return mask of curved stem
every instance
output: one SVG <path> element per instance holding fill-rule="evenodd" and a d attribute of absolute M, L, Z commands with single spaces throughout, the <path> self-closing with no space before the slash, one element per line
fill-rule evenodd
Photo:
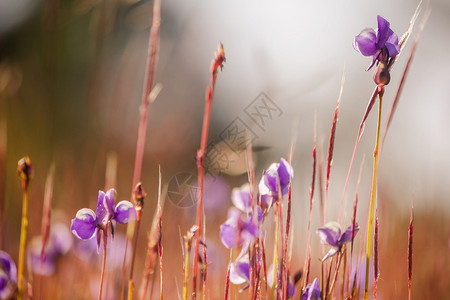
<path fill-rule="evenodd" d="M 373 175 L 370 207 L 367 237 L 366 262 L 366 270 L 365 283 L 364 300 L 368 299 L 368 291 L 369 269 L 370 257 L 371 237 L 373 221 L 373 214 L 374 206 L 376 191 L 377 179 L 378 157 L 378 153 L 380 137 L 381 114 L 382 110 L 382 99 L 384 91 L 382 85 L 379 94 L 379 109 L 378 114 L 377 129 L 376 142 L 374 152 Z"/>

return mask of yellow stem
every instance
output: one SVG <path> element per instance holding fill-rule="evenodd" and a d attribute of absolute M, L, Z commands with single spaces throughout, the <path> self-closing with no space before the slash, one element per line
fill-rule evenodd
<path fill-rule="evenodd" d="M 184 276 L 183 295 L 183 300 L 187 300 L 188 296 L 188 285 L 189 271 L 190 253 L 190 245 L 187 245 L 187 252 L 185 256 L 184 271 Z"/>
<path fill-rule="evenodd" d="M 278 214 L 276 217 L 275 239 L 274 249 L 273 262 L 273 268 L 272 289 L 272 299 L 275 299 L 275 292 L 277 288 L 278 283 L 276 279 L 277 265 L 277 252 L 279 240 L 279 228 L 280 224 L 279 223 L 281 206 L 278 205 L 280 204 L 276 204 L 277 206 L 277 210 Z"/>
<path fill-rule="evenodd" d="M 128 294 L 128 300 L 132 300 L 133 298 L 134 286 L 133 279 L 129 279 Z"/>
<path fill-rule="evenodd" d="M 26 185 L 23 190 L 23 203 L 22 214 L 21 229 L 20 246 L 19 250 L 18 269 L 18 295 L 17 300 L 21 300 L 23 296 L 24 286 L 24 278 L 23 274 L 25 259 L 25 252 L 27 236 L 28 226 L 28 190 Z"/>
<path fill-rule="evenodd" d="M 368 289 L 369 271 L 370 257 L 371 237 L 373 221 L 373 214 L 375 198 L 376 190 L 377 178 L 378 158 L 378 154 L 380 135 L 381 116 L 382 108 L 382 104 L 383 90 L 379 94 L 379 108 L 378 115 L 377 128 L 376 143 L 374 151 L 373 176 L 372 184 L 371 197 L 371 201 L 370 206 L 368 227 L 367 240 L 366 265 L 365 287 L 364 298 L 366 300 L 368 299 Z"/>

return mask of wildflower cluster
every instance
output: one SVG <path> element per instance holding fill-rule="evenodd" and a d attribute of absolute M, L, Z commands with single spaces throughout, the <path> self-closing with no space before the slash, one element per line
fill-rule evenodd
<path fill-rule="evenodd" d="M 287 259 L 285 249 L 282 244 L 281 258 L 278 257 L 278 237 L 275 241 L 274 263 L 269 266 L 266 273 L 265 267 L 266 263 L 262 258 L 266 256 L 261 250 L 262 246 L 254 247 L 264 240 L 265 233 L 262 228 L 265 217 L 269 214 L 271 208 L 275 206 L 274 215 L 277 229 L 280 224 L 284 196 L 290 194 L 289 192 L 294 173 L 292 166 L 282 157 L 279 162 L 271 164 L 264 173 L 259 183 L 256 199 L 252 205 L 252 197 L 250 184 L 246 183 L 239 188 L 234 188 L 231 195 L 231 199 L 234 206 L 229 209 L 228 218 L 220 228 L 220 237 L 224 246 L 230 249 L 236 248 L 240 249 L 240 253 L 230 265 L 229 281 L 237 285 L 246 283 L 243 289 L 247 288 L 254 282 L 260 282 L 260 278 L 252 279 L 251 271 L 252 267 L 257 272 L 264 266 L 265 277 L 268 285 L 273 291 L 283 297 L 292 298 L 295 294 L 296 290 L 295 286 L 300 278 L 291 280 L 288 275 L 290 268 L 286 267 Z M 359 229 L 357 223 L 354 229 L 350 225 L 343 233 L 339 224 L 335 222 L 331 222 L 316 230 L 322 242 L 331 246 L 331 250 L 323 257 L 322 261 L 341 252 L 344 244 L 352 241 Z M 321 294 L 317 277 L 312 283 L 302 288 L 302 299 L 307 300 L 320 299 Z M 275 235 L 279 236 L 276 230 Z"/>

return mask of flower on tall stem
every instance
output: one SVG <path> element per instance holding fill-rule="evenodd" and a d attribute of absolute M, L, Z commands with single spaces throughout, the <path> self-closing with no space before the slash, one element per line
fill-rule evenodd
<path fill-rule="evenodd" d="M 240 247 L 246 250 L 255 239 L 261 236 L 262 232 L 260 226 L 263 221 L 263 213 L 260 207 L 256 206 L 254 211 L 251 216 L 242 215 L 244 214 L 235 208 L 230 208 L 228 215 L 229 217 L 225 223 L 220 226 L 220 237 L 224 246 L 230 249 Z"/>
<path fill-rule="evenodd" d="M 249 258 L 248 254 L 247 254 L 240 257 L 235 261 L 231 263 L 230 270 L 230 281 L 234 284 L 238 285 L 239 284 L 245 283 L 249 284 L 250 278 Z"/>
<path fill-rule="evenodd" d="M 112 237 L 114 236 L 114 221 L 120 224 L 125 224 L 132 220 L 136 219 L 137 215 L 136 210 L 132 203 L 125 200 L 120 202 L 114 207 L 114 189 L 110 189 L 105 193 L 99 190 L 96 214 L 91 209 L 85 208 L 80 209 L 77 213 L 71 224 L 71 230 L 74 235 L 81 239 L 88 240 L 97 235 L 97 247 L 100 248 L 101 235 L 99 234 L 100 230 L 103 234 L 103 253 L 102 268 L 99 293 L 99 299 L 102 299 L 103 282 L 106 263 L 106 254 L 108 234 L 108 229 L 110 226 Z"/>
<path fill-rule="evenodd" d="M 259 186 L 259 193 L 261 197 L 261 205 L 263 208 L 268 210 L 278 198 L 280 194 L 282 196 L 287 195 L 289 188 L 290 182 L 293 177 L 294 173 L 292 166 L 282 157 L 278 163 L 272 163 L 266 171 L 260 181 Z"/>
<path fill-rule="evenodd" d="M 233 205 L 243 212 L 246 213 L 250 213 L 252 210 L 250 187 L 249 183 L 247 183 L 238 188 L 237 187 L 232 189 L 231 197 Z"/>
<path fill-rule="evenodd" d="M 15 264 L 9 254 L 5 252 L 0 250 L 0 299 L 9 299 L 14 293 L 16 289 L 17 283 L 17 269 Z"/>
<path fill-rule="evenodd" d="M 365 28 L 360 34 L 355 37 L 353 44 L 354 48 L 364 56 L 372 56 L 372 62 L 367 70 L 371 69 L 376 62 L 377 68 L 374 73 L 373 80 L 378 85 L 387 85 L 390 81 L 390 75 L 389 71 L 392 60 L 395 57 L 400 53 L 400 49 L 398 37 L 390 28 L 390 24 L 387 20 L 380 16 L 377 16 L 378 28 L 374 29 L 370 28 Z"/>
<path fill-rule="evenodd" d="M 339 224 L 335 222 L 328 222 L 325 226 L 318 229 L 317 232 L 322 243 L 330 245 L 332 247 L 322 260 L 324 261 L 330 257 L 335 255 L 340 252 L 344 244 L 350 242 L 356 235 L 359 230 L 358 224 L 356 224 L 353 234 L 352 231 L 352 225 L 348 226 L 348 227 L 343 233 Z"/>
<path fill-rule="evenodd" d="M 398 43 L 398 36 L 390 28 L 390 24 L 387 20 L 380 16 L 377 16 L 378 28 L 374 29 L 368 28 L 363 29 L 360 34 L 355 37 L 353 44 L 354 48 L 364 56 L 372 56 L 373 59 L 371 64 L 368 69 L 372 68 L 376 62 L 380 62 L 387 63 L 388 60 L 398 55 L 400 51 L 400 47 Z"/>
<path fill-rule="evenodd" d="M 111 232 L 114 237 L 114 223 L 111 221 L 115 221 L 120 224 L 125 224 L 136 218 L 136 211 L 132 203 L 126 200 L 120 201 L 114 208 L 114 196 L 115 190 L 111 189 L 106 192 L 99 191 L 98 198 L 97 209 L 95 214 L 92 209 L 84 208 L 80 209 L 77 213 L 71 224 L 71 230 L 74 235 L 81 239 L 87 240 L 92 238 L 97 234 L 97 245 L 100 246 L 100 238 L 99 231 L 106 232 L 108 226 L 111 225 Z"/>
<path fill-rule="evenodd" d="M 50 238 L 45 248 L 43 258 L 41 255 L 43 240 L 42 236 L 36 236 L 31 241 L 28 250 L 31 268 L 34 273 L 45 276 L 48 276 L 54 273 L 57 260 L 68 252 L 71 248 L 73 244 L 73 237 L 65 224 L 61 223 L 56 223 L 52 225 L 50 233 Z"/>
<path fill-rule="evenodd" d="M 277 281 L 281 274 L 274 272 L 274 266 L 275 265 L 271 264 L 267 272 L 267 281 L 268 285 L 270 288 L 274 288 L 273 283 Z M 294 283 L 288 277 L 288 298 L 294 297 L 296 290 Z M 275 283 L 276 285 L 279 283 Z M 277 276 L 278 278 L 274 277 Z M 281 290 L 278 291 L 281 292 Z"/>

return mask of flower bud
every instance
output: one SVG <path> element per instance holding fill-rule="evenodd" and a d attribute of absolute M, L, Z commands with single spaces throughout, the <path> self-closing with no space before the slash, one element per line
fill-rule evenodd
<path fill-rule="evenodd" d="M 373 78 L 374 82 L 378 85 L 382 84 L 383 85 L 388 85 L 390 81 L 390 74 L 388 69 L 385 63 L 384 62 L 380 62 L 377 67 L 374 73 Z"/>
<path fill-rule="evenodd" d="M 25 156 L 18 161 L 18 169 L 17 167 L 18 174 L 22 182 L 24 188 L 28 188 L 27 187 L 32 177 L 33 173 L 33 169 L 32 167 L 30 158 L 27 156 Z"/>

